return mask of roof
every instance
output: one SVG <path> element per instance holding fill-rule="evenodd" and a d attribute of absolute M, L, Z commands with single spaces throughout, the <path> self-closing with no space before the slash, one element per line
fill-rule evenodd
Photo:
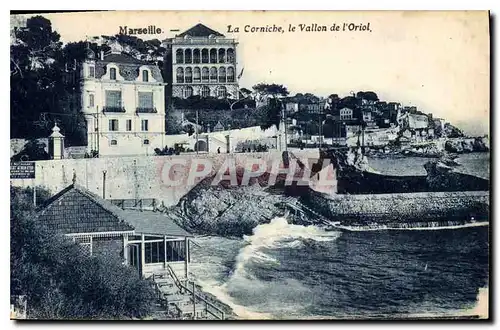
<path fill-rule="evenodd" d="M 175 224 L 173 220 L 167 217 L 164 213 L 148 211 L 126 210 L 124 212 L 126 216 L 126 222 L 130 224 L 134 227 L 136 232 L 146 234 L 162 234 L 172 236 L 193 236 L 176 224 Z"/>
<path fill-rule="evenodd" d="M 137 64 L 142 65 L 146 65 L 147 63 L 125 53 L 110 53 L 106 55 L 105 55 L 103 59 L 99 62 L 103 62 L 112 63 L 110 62 L 116 63 Z"/>
<path fill-rule="evenodd" d="M 37 219 L 51 230 L 65 234 L 132 231 L 143 234 L 156 234 L 178 236 L 192 236 L 177 225 L 163 214 L 154 212 L 142 212 L 123 210 L 110 202 L 91 192 L 85 188 L 76 184 L 72 184 L 61 191 L 49 199 L 37 212 Z"/>
<path fill-rule="evenodd" d="M 224 35 L 200 23 L 199 23 L 194 26 L 178 35 L 176 36 L 179 37 L 183 37 L 187 35 L 191 36 L 192 37 L 208 37 L 211 35 L 219 36 L 224 37 Z"/>

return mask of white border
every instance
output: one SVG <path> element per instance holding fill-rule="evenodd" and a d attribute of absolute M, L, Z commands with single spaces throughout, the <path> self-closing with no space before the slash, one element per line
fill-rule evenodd
<path fill-rule="evenodd" d="M 449 1 L 423 0 L 415 1 L 361 0 L 337 1 L 329 3 L 323 0 L 287 1 L 281 4 L 267 0 L 257 0 L 242 2 L 223 0 L 199 1 L 200 0 L 178 2 L 153 0 L 132 2 L 115 0 L 103 2 L 102 0 L 89 0 L 82 2 L 43 1 L 43 10 L 55 9 L 77 10 L 83 7 L 92 8 L 120 10 L 122 9 L 163 10 L 268 10 L 445 10 L 483 10 L 490 9 L 493 15 L 500 13 L 499 0 Z M 9 294 L 9 273 L 8 266 L 10 257 L 4 248 L 1 253 L 2 269 L 2 304 L 0 308 L 3 322 L 8 329 L 15 328 L 18 324 L 8 320 L 9 305 L 7 301 Z M 269 327 L 297 327 L 310 326 L 303 323 L 287 323 L 257 324 L 241 323 L 237 324 L 231 323 L 170 324 L 156 323 L 146 325 L 158 327 L 181 328 L 201 326 L 206 327 L 214 327 L 227 326 L 232 327 L 245 325 L 262 328 Z M 2 199 L 4 204 L 1 209 L 4 213 L 2 224 L 4 228 L 0 231 L 4 236 L 9 234 L 8 211 L 8 164 L 5 158 L 0 172 L 3 190 Z M 9 97 L 2 97 L 3 109 L 4 118 L 0 121 L 2 126 L 0 131 L 2 135 L 0 146 L 2 154 L 7 155 L 9 149 L 9 122 L 6 117 L 10 106 Z M 134 326 L 134 322 L 122 323 L 91 324 L 87 323 L 60 324 L 56 323 L 42 323 L 37 325 L 49 329 L 56 327 L 88 327 L 107 329 L 111 327 Z M 368 325 L 378 327 L 405 327 L 447 328 L 456 326 L 456 324 L 427 324 L 375 323 Z M 40 1 L 26 0 L 15 2 L 16 10 L 28 10 L 42 7 Z M 9 89 L 10 82 L 7 77 L 11 76 L 7 69 L 7 58 L 1 60 L 4 96 Z M 311 323 L 315 326 L 342 328 L 355 328 L 362 327 L 366 324 L 332 323 Z M 2 45 L 7 48 L 7 35 L 9 20 L 5 10 L 2 19 L 4 35 Z M 500 127 L 499 121 L 500 115 L 493 118 L 495 127 Z M 498 271 L 497 267 L 493 281 L 498 285 Z M 500 197 L 496 195 L 493 204 L 498 206 Z M 498 33 L 494 33 L 495 46 L 498 44 Z M 498 95 L 498 82 L 495 89 L 491 95 Z M 7 49 L 0 53 L 2 57 L 7 57 Z M 492 227 L 497 231 L 496 219 L 490 219 L 496 224 Z M 493 316 L 498 316 L 497 309 L 495 305 Z M 13 2 L 2 2 L 3 7 Z M 498 298 L 498 287 L 495 291 L 495 297 Z M 496 160 L 495 171 L 500 166 Z M 491 113 L 495 113 L 497 109 L 491 109 Z M 499 176 L 492 184 L 496 185 Z M 498 28 L 498 16 L 495 24 Z M 492 254 L 496 260 L 496 251 Z M 498 242 L 498 235 L 493 236 Z M 144 326 L 144 322 L 137 325 Z M 499 299 L 494 299 L 498 304 Z"/>

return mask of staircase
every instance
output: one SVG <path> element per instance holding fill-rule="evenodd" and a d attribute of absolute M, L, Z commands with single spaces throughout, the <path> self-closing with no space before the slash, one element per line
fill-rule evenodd
<path fill-rule="evenodd" d="M 223 310 L 218 307 L 212 302 L 207 299 L 201 292 L 197 292 L 194 282 L 181 282 L 171 267 L 167 265 L 167 273 L 161 274 L 154 274 L 151 278 L 157 294 L 158 302 L 156 305 L 157 309 L 153 314 L 153 319 L 177 319 L 184 320 L 188 319 L 209 320 L 225 320 L 225 314 Z"/>

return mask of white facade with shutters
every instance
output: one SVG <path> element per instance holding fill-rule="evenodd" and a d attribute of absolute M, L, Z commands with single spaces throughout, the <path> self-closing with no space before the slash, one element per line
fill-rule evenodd
<path fill-rule="evenodd" d="M 125 54 L 115 52 L 105 55 L 101 54 L 100 58 L 96 59 L 90 51 L 82 66 L 82 98 L 82 110 L 87 122 L 87 150 L 89 154 L 98 153 L 100 157 L 104 156 L 143 155 L 153 155 L 155 148 L 163 148 L 165 137 L 165 87 L 159 68 L 141 62 Z"/>

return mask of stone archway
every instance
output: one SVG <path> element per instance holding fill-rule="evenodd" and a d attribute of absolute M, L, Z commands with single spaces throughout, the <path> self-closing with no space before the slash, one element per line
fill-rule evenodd
<path fill-rule="evenodd" d="M 194 149 L 195 147 L 195 151 L 200 151 L 207 152 L 208 150 L 208 145 L 206 141 L 202 140 L 198 140 L 195 144 Z"/>

